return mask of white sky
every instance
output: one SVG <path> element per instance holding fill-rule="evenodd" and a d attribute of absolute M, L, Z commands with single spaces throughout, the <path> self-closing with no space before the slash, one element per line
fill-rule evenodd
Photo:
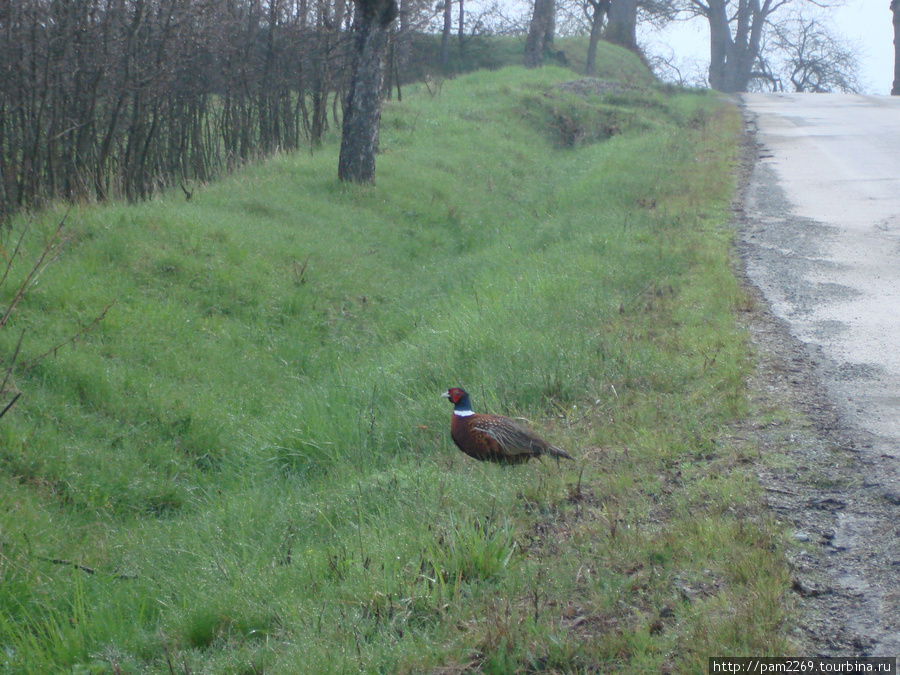
<path fill-rule="evenodd" d="M 861 53 L 862 78 L 871 93 L 888 95 L 892 86 L 894 55 L 892 17 L 888 0 L 848 0 L 845 6 L 835 11 L 835 25 L 839 31 L 852 40 L 860 43 Z"/>
<path fill-rule="evenodd" d="M 830 24 L 834 31 L 858 47 L 862 81 L 868 93 L 883 95 L 889 94 L 893 78 L 893 37 L 892 14 L 889 9 L 889 0 L 847 0 L 842 7 L 826 11 L 833 17 Z M 677 22 L 661 34 L 656 35 L 646 34 L 642 37 L 652 51 L 668 56 L 674 55 L 683 76 L 689 78 L 693 71 L 705 71 L 708 64 L 709 44 L 705 20 L 694 20 L 687 22 Z"/>

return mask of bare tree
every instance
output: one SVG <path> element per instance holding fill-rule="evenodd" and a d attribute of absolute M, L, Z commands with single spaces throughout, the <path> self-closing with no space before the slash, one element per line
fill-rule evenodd
<path fill-rule="evenodd" d="M 755 74 L 754 70 L 758 64 L 765 33 L 778 22 L 774 18 L 775 13 L 789 5 L 796 6 L 806 4 L 822 8 L 836 4 L 830 0 L 686 0 L 684 9 L 690 14 L 704 18 L 709 22 L 710 36 L 710 52 L 709 83 L 712 88 L 729 93 L 746 91 Z"/>
<path fill-rule="evenodd" d="M 390 26 L 398 16 L 399 10 L 397 0 L 355 0 L 353 60 L 350 81 L 345 104 L 338 172 L 339 180 L 362 183 L 375 181 L 375 155 L 377 150 L 381 117 L 383 84 Z"/>
<path fill-rule="evenodd" d="M 752 75 L 753 68 L 758 58 L 763 37 L 764 27 L 772 14 L 791 0 L 726 0 L 688 0 L 687 9 L 693 14 L 705 17 L 709 24 L 710 32 L 710 52 L 709 83 L 712 88 L 729 93 L 746 91 Z"/>
<path fill-rule="evenodd" d="M 789 82 L 792 91 L 817 93 L 828 92 L 859 93 L 863 88 L 859 80 L 859 64 L 854 47 L 838 36 L 818 19 L 805 17 L 799 12 L 773 25 L 772 58 L 766 58 L 768 49 L 763 52 L 761 62 L 764 66 L 761 71 L 767 73 L 766 79 L 770 79 L 777 89 L 786 89 L 785 81 Z"/>

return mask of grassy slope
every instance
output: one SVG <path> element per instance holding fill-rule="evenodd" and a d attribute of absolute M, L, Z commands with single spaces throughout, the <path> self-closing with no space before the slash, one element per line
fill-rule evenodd
<path fill-rule="evenodd" d="M 101 327 L 17 379 L 25 396 L 0 426 L 0 658 L 0 671 L 89 668 L 89 672 L 343 672 L 481 668 L 488 672 L 588 670 L 602 664 L 630 672 L 701 670 L 710 654 L 782 653 L 786 573 L 777 554 L 778 534 L 763 515 L 743 450 L 727 442 L 728 423 L 745 412 L 746 344 L 731 315 L 744 298 L 729 271 L 727 213 L 738 123 L 737 113 L 707 94 L 644 90 L 592 99 L 550 91 L 570 70 L 480 72 L 447 82 L 437 97 L 412 89 L 385 110 L 376 188 L 352 188 L 337 184 L 335 139 L 317 154 L 278 157 L 199 191 L 189 204 L 173 194 L 143 205 L 77 209 L 68 215 L 69 243 L 0 339 L 6 351 L 24 327 L 28 357 L 48 348 L 115 299 Z M 526 417 L 548 437 L 580 458 L 577 466 L 537 463 L 514 469 L 476 464 L 451 447 L 447 403 L 437 395 L 452 384 L 468 387 L 478 409 Z M 623 132 L 607 140 L 562 148 L 567 138 L 594 138 L 612 123 Z M 97 570 L 93 575 L 47 559 L 70 560 Z"/>

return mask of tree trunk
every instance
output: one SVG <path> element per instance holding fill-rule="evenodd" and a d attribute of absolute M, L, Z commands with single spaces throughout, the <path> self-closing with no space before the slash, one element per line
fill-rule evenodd
<path fill-rule="evenodd" d="M 637 18 L 637 0 L 612 0 L 608 9 L 608 20 L 604 36 L 608 42 L 621 46 L 633 51 L 637 50 L 636 32 Z"/>
<path fill-rule="evenodd" d="M 708 18 L 710 30 L 710 64 L 708 74 L 710 87 L 719 91 L 729 91 L 727 70 L 728 58 L 733 46 L 733 42 L 730 29 L 725 2 L 710 2 Z"/>
<path fill-rule="evenodd" d="M 440 64 L 445 70 L 449 62 L 449 48 L 452 29 L 452 0 L 444 0 L 444 6 L 443 25 L 440 55 Z"/>
<path fill-rule="evenodd" d="M 894 59 L 894 78 L 891 93 L 894 96 L 900 95 L 900 0 L 891 0 L 890 9 L 893 13 L 894 43 L 895 58 Z"/>
<path fill-rule="evenodd" d="M 375 155 L 378 144 L 386 54 L 390 27 L 400 11 L 396 0 L 355 0 L 354 36 L 353 59 L 350 83 L 345 102 L 342 135 L 338 169 L 339 180 L 361 183 L 374 182 L 375 166 Z"/>
<path fill-rule="evenodd" d="M 610 0 L 589 0 L 591 6 L 593 10 L 591 21 L 591 28 L 589 40 L 585 72 L 586 76 L 591 76 L 595 75 L 597 48 L 603 28 L 604 21 L 610 5 Z"/>
<path fill-rule="evenodd" d="M 555 21 L 555 0 L 534 0 L 534 9 L 525 46 L 525 55 L 524 64 L 528 69 L 541 66 L 545 46 L 553 41 L 553 29 Z"/>
<path fill-rule="evenodd" d="M 710 0 L 704 12 L 710 26 L 710 54 L 709 83 L 712 88 L 725 93 L 746 92 L 759 54 L 763 29 L 769 16 L 780 4 L 772 4 L 770 0 L 765 0 L 761 6 L 759 2 L 740 2 L 734 16 L 729 17 L 730 6 L 727 0 Z M 732 21 L 735 27 L 732 36 Z"/>

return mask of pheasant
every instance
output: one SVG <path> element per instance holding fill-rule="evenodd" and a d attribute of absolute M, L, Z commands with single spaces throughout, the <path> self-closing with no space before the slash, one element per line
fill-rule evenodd
<path fill-rule="evenodd" d="M 451 437 L 460 450 L 474 459 L 509 464 L 516 464 L 527 462 L 530 458 L 548 455 L 557 458 L 575 459 L 564 451 L 550 444 L 536 434 L 508 418 L 499 415 L 477 414 L 472 411 L 468 392 L 460 388 L 452 388 L 442 395 L 455 405 L 451 427 Z"/>

